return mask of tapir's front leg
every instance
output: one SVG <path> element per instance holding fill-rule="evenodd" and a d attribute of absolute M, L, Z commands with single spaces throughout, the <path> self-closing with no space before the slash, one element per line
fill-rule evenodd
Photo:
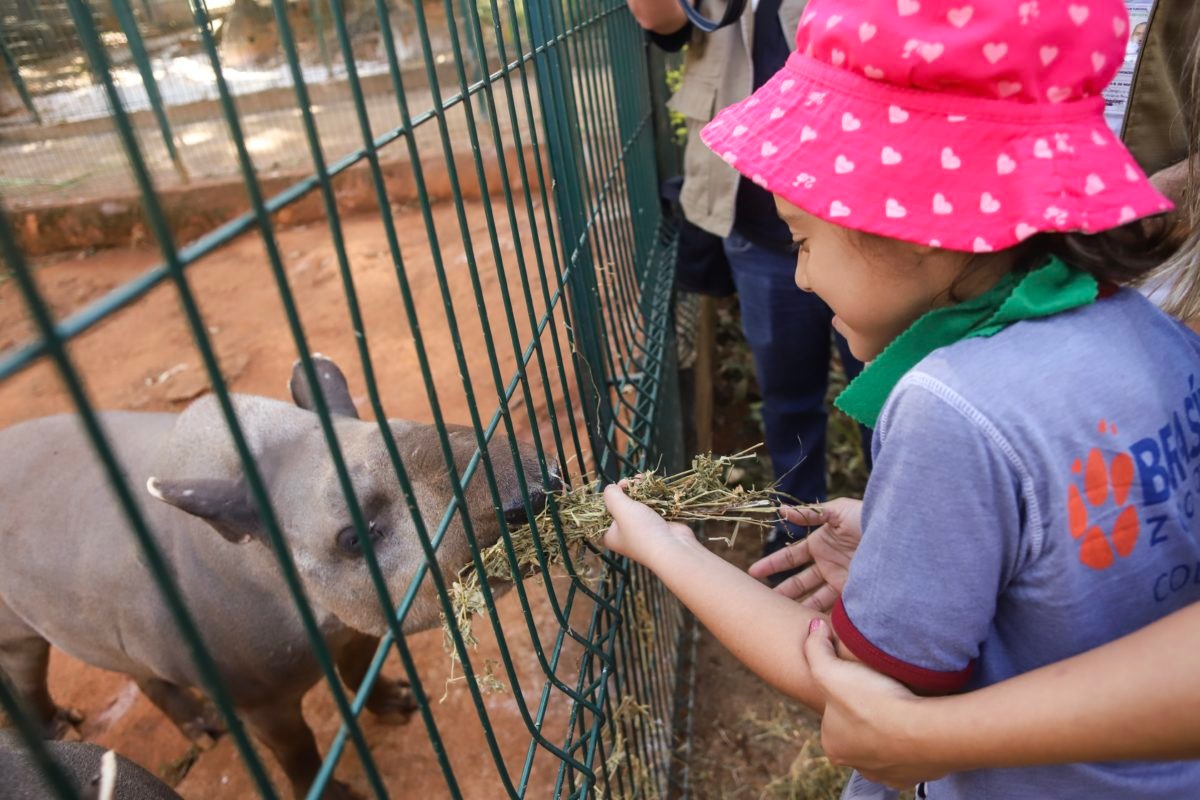
<path fill-rule="evenodd" d="M 366 703 L 367 710 L 387 721 L 405 722 L 417 708 L 413 692 L 407 683 L 379 676 L 376 681 Z M 337 655 L 337 665 L 340 676 L 351 690 L 357 692 L 363 681 L 379 644 L 380 639 L 355 632 Z"/>
<path fill-rule="evenodd" d="M 292 697 L 252 708 L 239 708 L 238 713 L 252 732 L 274 755 L 287 775 L 295 800 L 303 800 L 311 789 L 321 765 L 321 757 L 313 734 L 302 716 L 301 697 Z M 322 796 L 328 800 L 358 800 L 358 795 L 341 782 L 331 780 Z"/>
<path fill-rule="evenodd" d="M 201 750 L 209 750 L 214 744 L 216 739 L 225 733 L 224 725 L 215 709 L 188 689 L 154 678 L 137 680 L 137 685 L 150 701 L 166 714 L 185 736 Z"/>
<path fill-rule="evenodd" d="M 43 726 L 46 738 L 54 739 L 77 740 L 80 736 L 74 727 L 84 718 L 77 710 L 56 707 L 49 693 L 47 683 L 50 649 L 50 644 L 0 601 L 0 671 L 7 675 L 20 698 Z M 5 724 L 4 716 L 0 712 L 0 727 Z"/>

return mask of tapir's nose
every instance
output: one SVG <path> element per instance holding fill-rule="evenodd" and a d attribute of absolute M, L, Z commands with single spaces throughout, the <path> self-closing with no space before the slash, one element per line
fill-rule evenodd
<path fill-rule="evenodd" d="M 530 486 L 529 504 L 536 516 L 545 508 L 547 492 L 557 492 L 562 490 L 563 484 L 557 463 L 551 463 L 548 468 L 549 482 L 544 486 Z M 523 496 L 517 494 L 506 502 L 503 509 L 505 518 L 510 526 L 517 526 L 529 523 Z"/>

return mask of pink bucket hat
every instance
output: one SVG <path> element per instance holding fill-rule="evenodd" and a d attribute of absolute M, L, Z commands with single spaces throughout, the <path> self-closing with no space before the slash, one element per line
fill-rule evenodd
<path fill-rule="evenodd" d="M 982 252 L 1010 247 L 1039 231 L 1094 233 L 1171 209 L 1171 203 L 1154 189 L 1123 144 L 1105 125 L 1101 93 L 1123 61 L 1130 24 L 1122 0 L 812 0 L 799 23 L 796 49 L 783 68 L 749 98 L 720 112 L 700 133 L 705 143 L 743 175 L 808 212 L 840 225 L 887 237 L 962 251 Z"/>

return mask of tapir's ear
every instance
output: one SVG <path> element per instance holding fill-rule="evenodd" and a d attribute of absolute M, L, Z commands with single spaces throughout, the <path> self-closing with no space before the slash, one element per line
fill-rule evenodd
<path fill-rule="evenodd" d="M 358 413 L 349 391 L 348 384 L 339 367 L 331 360 L 315 352 L 312 356 L 313 365 L 317 375 L 319 386 L 331 414 L 358 418 Z M 288 387 L 295 403 L 300 408 L 311 411 L 315 410 L 314 395 L 305 375 L 301 361 L 297 360 L 294 364 Z"/>
<path fill-rule="evenodd" d="M 244 480 L 204 479 L 166 480 L 151 477 L 147 483 L 147 491 L 157 499 L 176 507 L 207 522 L 225 538 L 233 543 L 243 543 L 248 541 L 261 530 L 259 515 Z"/>

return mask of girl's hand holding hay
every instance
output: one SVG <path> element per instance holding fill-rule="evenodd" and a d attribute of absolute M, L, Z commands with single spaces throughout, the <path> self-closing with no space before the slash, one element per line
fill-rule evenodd
<path fill-rule="evenodd" d="M 669 547 L 681 541 L 695 542 L 695 534 L 689 526 L 668 521 L 644 504 L 631 500 L 625 492 L 627 482 L 623 481 L 620 485 L 610 484 L 604 491 L 604 502 L 614 520 L 604 535 L 603 542 L 606 547 L 619 554 L 627 556 L 642 564 L 654 557 L 655 551 L 665 546 Z M 616 519 L 621 519 L 624 524 L 619 526 Z"/>
<path fill-rule="evenodd" d="M 560 563 L 579 552 L 584 543 L 600 544 L 602 540 L 616 551 L 642 561 L 650 558 L 658 545 L 685 542 L 700 546 L 691 529 L 680 523 L 707 520 L 722 520 L 740 525 L 770 528 L 779 517 L 772 487 L 749 490 L 728 484 L 729 471 L 736 462 L 754 457 L 754 448 L 729 456 L 697 455 L 688 471 L 665 477 L 651 471 L 622 482 L 637 503 L 614 486 L 607 490 L 625 498 L 651 532 L 649 537 L 641 530 L 628 537 L 613 524 L 605 499 L 594 484 L 584 484 L 554 494 L 533 524 L 512 529 L 506 538 L 479 553 L 487 580 L 516 581 Z M 451 633 L 456 628 L 468 648 L 478 643 L 473 633 L 473 617 L 489 612 L 481 574 L 473 568 L 466 568 L 450 588 L 454 620 L 443 620 L 446 650 L 454 665 L 458 660 Z M 504 686 L 490 672 L 476 677 L 496 691 Z M 516 562 L 515 569 L 507 547 L 510 542 Z M 624 530 L 633 531 L 639 526 L 627 525 Z"/>
<path fill-rule="evenodd" d="M 811 621 L 828 618 L 769 588 L 707 548 L 685 526 L 670 524 L 651 508 L 630 498 L 619 486 L 609 486 L 603 496 L 613 521 L 605 535 L 604 544 L 649 568 L 726 648 L 767 683 L 818 711 L 824 707 L 824 698 L 807 668 L 803 649 Z"/>

